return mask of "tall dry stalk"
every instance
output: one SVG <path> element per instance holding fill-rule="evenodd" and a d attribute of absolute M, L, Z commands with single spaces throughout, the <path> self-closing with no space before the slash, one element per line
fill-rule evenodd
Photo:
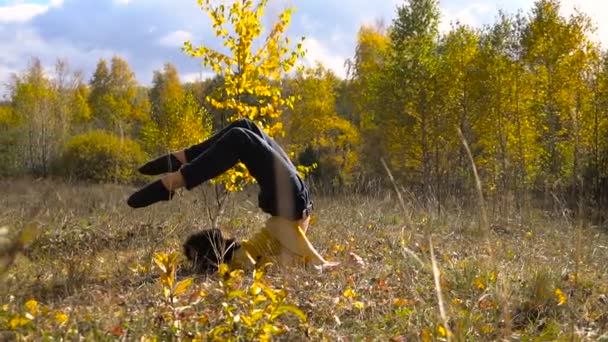
<path fill-rule="evenodd" d="M 440 276 L 440 272 L 435 258 L 433 245 L 432 238 L 429 238 L 429 245 L 431 257 L 433 275 L 434 279 L 435 288 L 440 314 L 444 328 L 446 329 L 446 337 L 448 342 L 451 341 L 451 332 L 448 323 L 448 319 L 443 299 L 441 287 Z"/>
<path fill-rule="evenodd" d="M 381 162 L 385 169 L 398 197 L 401 208 L 404 214 L 404 218 L 406 222 L 406 225 L 402 226 L 400 235 L 401 239 L 401 246 L 402 250 L 419 263 L 422 268 L 426 268 L 426 265 L 419 256 L 406 246 L 411 239 L 414 227 L 415 227 L 409 215 L 409 212 L 406 206 L 402 195 L 397 186 L 394 178 L 391 172 L 383 158 L 381 158 Z M 405 229 L 407 226 L 409 233 L 407 239 L 404 238 L 405 234 Z"/>
<path fill-rule="evenodd" d="M 490 227 L 483 191 L 482 183 L 477 170 L 476 164 L 467 141 L 460 128 L 457 127 L 458 134 L 470 160 L 472 170 L 475 180 L 478 199 L 478 203 L 481 217 L 480 228 L 489 257 L 489 267 L 493 269 L 498 274 L 496 269 L 497 267 L 496 259 L 493 247 L 490 240 Z M 503 309 L 502 312 L 503 321 L 505 322 L 503 330 L 503 338 L 505 338 L 511 334 L 511 318 L 509 302 L 507 298 L 506 291 L 497 291 L 497 293 L 500 297 L 500 301 Z"/>

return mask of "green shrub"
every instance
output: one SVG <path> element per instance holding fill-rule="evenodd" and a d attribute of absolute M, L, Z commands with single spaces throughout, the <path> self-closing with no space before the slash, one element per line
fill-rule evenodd
<path fill-rule="evenodd" d="M 146 155 L 138 143 L 130 139 L 118 137 L 107 132 L 98 130 L 73 137 L 68 142 L 59 166 L 59 174 L 72 178 L 100 182 L 117 182 L 124 183 L 134 181 L 140 177 L 137 173 L 138 166 L 145 161 Z"/>

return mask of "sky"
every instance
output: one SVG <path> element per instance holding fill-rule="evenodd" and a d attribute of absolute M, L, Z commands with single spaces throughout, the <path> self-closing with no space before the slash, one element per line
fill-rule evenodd
<path fill-rule="evenodd" d="M 0 94 L 6 95 L 6 87 L 12 74 L 23 72 L 33 57 L 40 58 L 43 64 L 50 69 L 58 58 L 67 59 L 72 70 L 78 70 L 84 73 L 85 80 L 89 80 L 100 58 L 109 59 L 116 55 L 126 58 L 141 83 L 150 84 L 154 70 L 162 69 L 163 64 L 169 62 L 177 66 L 183 82 L 209 77 L 211 73 L 202 67 L 200 61 L 186 55 L 181 49 L 184 41 L 190 40 L 196 45 L 200 43 L 218 45 L 205 13 L 200 10 L 196 0 L 0 0 Z M 288 34 L 293 38 L 305 36 L 306 63 L 311 64 L 319 61 L 340 76 L 345 76 L 345 60 L 353 56 L 356 43 L 356 34 L 362 24 L 371 24 L 379 20 L 389 24 L 395 16 L 397 6 L 406 0 L 269 0 L 266 22 L 272 24 L 272 19 L 288 6 L 296 8 Z M 513 13 L 520 9 L 528 13 L 534 0 L 440 0 L 442 31 L 449 30 L 450 24 L 457 21 L 475 27 L 493 23 L 500 9 Z M 608 41 L 608 0 L 562 0 L 562 15 L 573 14 L 574 6 L 591 17 L 597 28 L 596 39 L 605 46 Z"/>

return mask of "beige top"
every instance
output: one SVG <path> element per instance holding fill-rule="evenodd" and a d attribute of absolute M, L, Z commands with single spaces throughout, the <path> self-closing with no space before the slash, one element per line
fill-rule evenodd
<path fill-rule="evenodd" d="M 271 217 L 266 222 L 265 227 L 255 234 L 249 239 L 242 241 L 241 246 L 234 254 L 231 261 L 231 268 L 249 268 L 254 267 L 258 264 L 264 265 L 267 261 L 280 264 L 309 263 L 317 265 L 327 263 L 313 247 L 300 227 L 295 222 L 279 217 Z"/>

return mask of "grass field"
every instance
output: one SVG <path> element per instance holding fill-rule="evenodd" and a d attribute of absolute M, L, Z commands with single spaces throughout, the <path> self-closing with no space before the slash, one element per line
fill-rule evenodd
<path fill-rule="evenodd" d="M 284 270 L 268 269 L 258 282 L 266 287 L 261 293 L 252 274 L 196 277 L 190 286 L 173 298 L 163 296 L 161 271 L 152 260 L 157 252 L 181 251 L 181 241 L 198 228 L 210 227 L 202 191 L 185 193 L 172 201 L 136 211 L 124 205 L 131 188 L 111 185 L 73 185 L 34 180 L 0 181 L 0 226 L 8 239 L 15 239 L 20 229 L 35 223 L 42 232 L 0 278 L 0 339 L 40 340 L 45 337 L 96 340 L 210 340 L 213 329 L 219 338 L 251 339 L 263 333 L 277 334 L 274 339 L 290 341 L 307 340 L 349 341 L 368 340 L 416 341 L 449 340 L 460 341 L 514 340 L 608 340 L 608 229 L 564 218 L 557 207 L 554 213 L 528 209 L 519 216 L 516 212 L 488 213 L 490 225 L 481 224 L 475 202 L 466 208 L 455 205 L 439 214 L 406 195 L 406 212 L 388 189 L 373 196 L 315 197 L 315 219 L 308 236 L 326 258 L 342 262 L 341 268 L 323 273 L 298 269 Z M 254 192 L 231 197 L 221 225 L 227 234 L 243 239 L 263 224 L 265 217 L 257 208 Z M 297 308 L 307 316 L 305 321 L 289 311 L 280 316 L 270 300 L 275 294 L 286 307 Z M 176 280 L 184 280 L 187 264 L 182 259 Z M 249 322 L 254 315 L 259 322 Z"/>

